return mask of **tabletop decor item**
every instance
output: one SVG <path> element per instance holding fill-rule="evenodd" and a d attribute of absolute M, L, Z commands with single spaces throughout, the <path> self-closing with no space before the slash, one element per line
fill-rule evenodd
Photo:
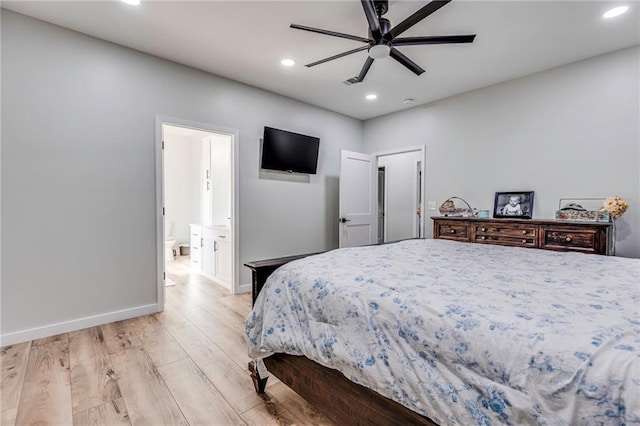
<path fill-rule="evenodd" d="M 534 191 L 512 191 L 508 192 L 496 192 L 495 195 L 493 218 L 509 218 L 530 219 L 532 218 L 534 194 Z"/>
<path fill-rule="evenodd" d="M 474 214 L 472 209 L 468 202 L 461 198 L 456 196 L 453 196 L 444 201 L 439 208 L 440 215 L 451 217 L 468 217 Z M 463 202 L 467 207 L 456 207 L 454 200 L 455 198 Z"/>
<path fill-rule="evenodd" d="M 606 199 L 605 200 L 600 210 L 608 212 L 610 214 L 612 223 L 612 235 L 611 239 L 612 243 L 612 255 L 615 255 L 616 239 L 616 220 L 624 214 L 630 205 L 624 201 L 620 196 L 614 196 Z"/>
<path fill-rule="evenodd" d="M 593 201 L 602 201 L 604 198 L 593 198 L 569 199 L 563 198 L 559 200 L 559 206 L 555 213 L 555 218 L 558 220 L 595 222 L 610 222 L 610 214 L 608 211 L 600 209 L 596 210 L 593 205 L 591 209 L 582 207 Z M 574 201 L 566 203 L 563 206 L 563 202 L 568 200 L 574 200 Z"/>
<path fill-rule="evenodd" d="M 618 196 L 614 196 L 606 199 L 605 200 L 602 206 L 601 211 L 607 211 L 611 215 L 612 219 L 616 219 L 622 216 L 628 208 L 629 204 L 625 202 L 622 198 Z"/>

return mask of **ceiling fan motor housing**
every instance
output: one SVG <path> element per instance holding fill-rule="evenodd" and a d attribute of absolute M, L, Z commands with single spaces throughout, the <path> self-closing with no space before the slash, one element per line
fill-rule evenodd
<path fill-rule="evenodd" d="M 378 17 L 380 17 L 385 14 L 388 10 L 388 0 L 374 0 L 374 6 Z"/>
<path fill-rule="evenodd" d="M 379 18 L 380 34 L 381 32 L 382 38 L 383 37 L 389 32 L 391 28 L 391 24 L 389 20 L 385 18 Z M 374 39 L 372 34 L 371 29 L 369 29 L 368 34 L 370 39 Z M 378 40 L 373 40 L 377 43 L 374 44 L 377 44 Z"/>

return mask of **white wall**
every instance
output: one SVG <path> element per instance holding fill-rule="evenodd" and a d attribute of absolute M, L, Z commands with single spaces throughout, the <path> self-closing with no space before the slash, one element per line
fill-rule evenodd
<path fill-rule="evenodd" d="M 417 162 L 421 160 L 422 151 L 411 151 L 378 157 L 378 167 L 385 167 L 386 192 L 385 229 L 385 241 L 396 241 L 404 239 L 417 237 L 417 217 L 416 213 L 417 203 Z"/>
<path fill-rule="evenodd" d="M 156 230 L 154 152 L 156 115 L 160 114 L 239 130 L 239 237 L 241 265 L 250 260 L 337 248 L 337 201 L 340 149 L 362 150 L 362 125 L 360 121 L 42 22 L 3 9 L 1 30 L 2 42 L 2 258 L 1 344 L 32 338 L 128 316 L 134 316 L 157 307 Z M 259 142 L 265 125 L 284 128 L 321 137 L 318 174 L 307 183 L 259 179 Z M 250 284 L 249 270 L 241 266 L 241 283 Z"/>
<path fill-rule="evenodd" d="M 426 167 L 425 200 L 435 200 L 439 204 L 450 196 L 461 196 L 474 207 L 491 210 L 495 191 L 535 190 L 534 218 L 553 218 L 560 198 L 622 196 L 631 206 L 617 224 L 617 255 L 640 258 L 640 48 L 634 47 L 418 107 L 402 112 L 366 121 L 364 125 L 364 139 L 367 153 L 410 145 L 426 144 Z M 432 225 L 426 220 L 427 235 L 431 235 Z M 426 211 L 432 216 L 438 212 Z"/>
<path fill-rule="evenodd" d="M 200 160 L 202 148 L 202 143 L 198 138 L 169 134 L 165 134 L 164 139 L 165 143 L 164 158 L 164 198 L 166 223 L 173 222 L 173 236 L 177 243 L 190 243 L 190 230 L 189 225 L 193 223 L 200 223 Z"/>

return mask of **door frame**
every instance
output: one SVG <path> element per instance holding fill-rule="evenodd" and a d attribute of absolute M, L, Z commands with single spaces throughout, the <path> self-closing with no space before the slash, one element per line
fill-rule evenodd
<path fill-rule="evenodd" d="M 156 225 L 156 259 L 157 281 L 157 302 L 159 306 L 164 307 L 165 301 L 165 290 L 164 267 L 165 263 L 164 254 L 164 171 L 163 148 L 163 134 L 162 125 L 169 125 L 190 128 L 206 132 L 226 134 L 232 136 L 231 187 L 231 223 L 230 227 L 232 247 L 232 269 L 231 292 L 236 295 L 239 291 L 239 246 L 238 242 L 239 236 L 238 232 L 239 212 L 239 130 L 220 126 L 215 124 L 198 122 L 157 114 L 155 120 L 155 165 L 156 213 L 155 217 Z"/>
<path fill-rule="evenodd" d="M 426 151 L 426 145 L 416 145 L 414 146 L 410 146 L 387 150 L 374 152 L 370 154 L 375 160 L 376 171 L 379 166 L 379 157 L 388 156 L 412 152 L 420 152 L 421 170 L 421 177 L 420 181 L 421 187 L 421 201 L 420 205 L 421 213 L 421 219 L 422 219 L 418 228 L 418 233 L 421 237 L 419 238 L 425 238 L 425 219 L 424 221 L 425 213 L 425 185 Z M 385 235 L 387 230 L 386 223 L 387 218 L 385 215 Z M 377 198 L 377 179 L 375 180 L 376 187 L 375 189 Z M 414 194 L 417 188 L 413 187 Z M 385 204 L 387 199 L 385 194 Z"/>

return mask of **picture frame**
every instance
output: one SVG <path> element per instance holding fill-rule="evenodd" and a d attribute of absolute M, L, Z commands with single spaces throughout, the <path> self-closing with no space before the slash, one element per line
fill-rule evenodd
<path fill-rule="evenodd" d="M 493 218 L 508 218 L 531 219 L 533 211 L 534 191 L 509 191 L 507 192 L 496 192 L 495 194 Z"/>

